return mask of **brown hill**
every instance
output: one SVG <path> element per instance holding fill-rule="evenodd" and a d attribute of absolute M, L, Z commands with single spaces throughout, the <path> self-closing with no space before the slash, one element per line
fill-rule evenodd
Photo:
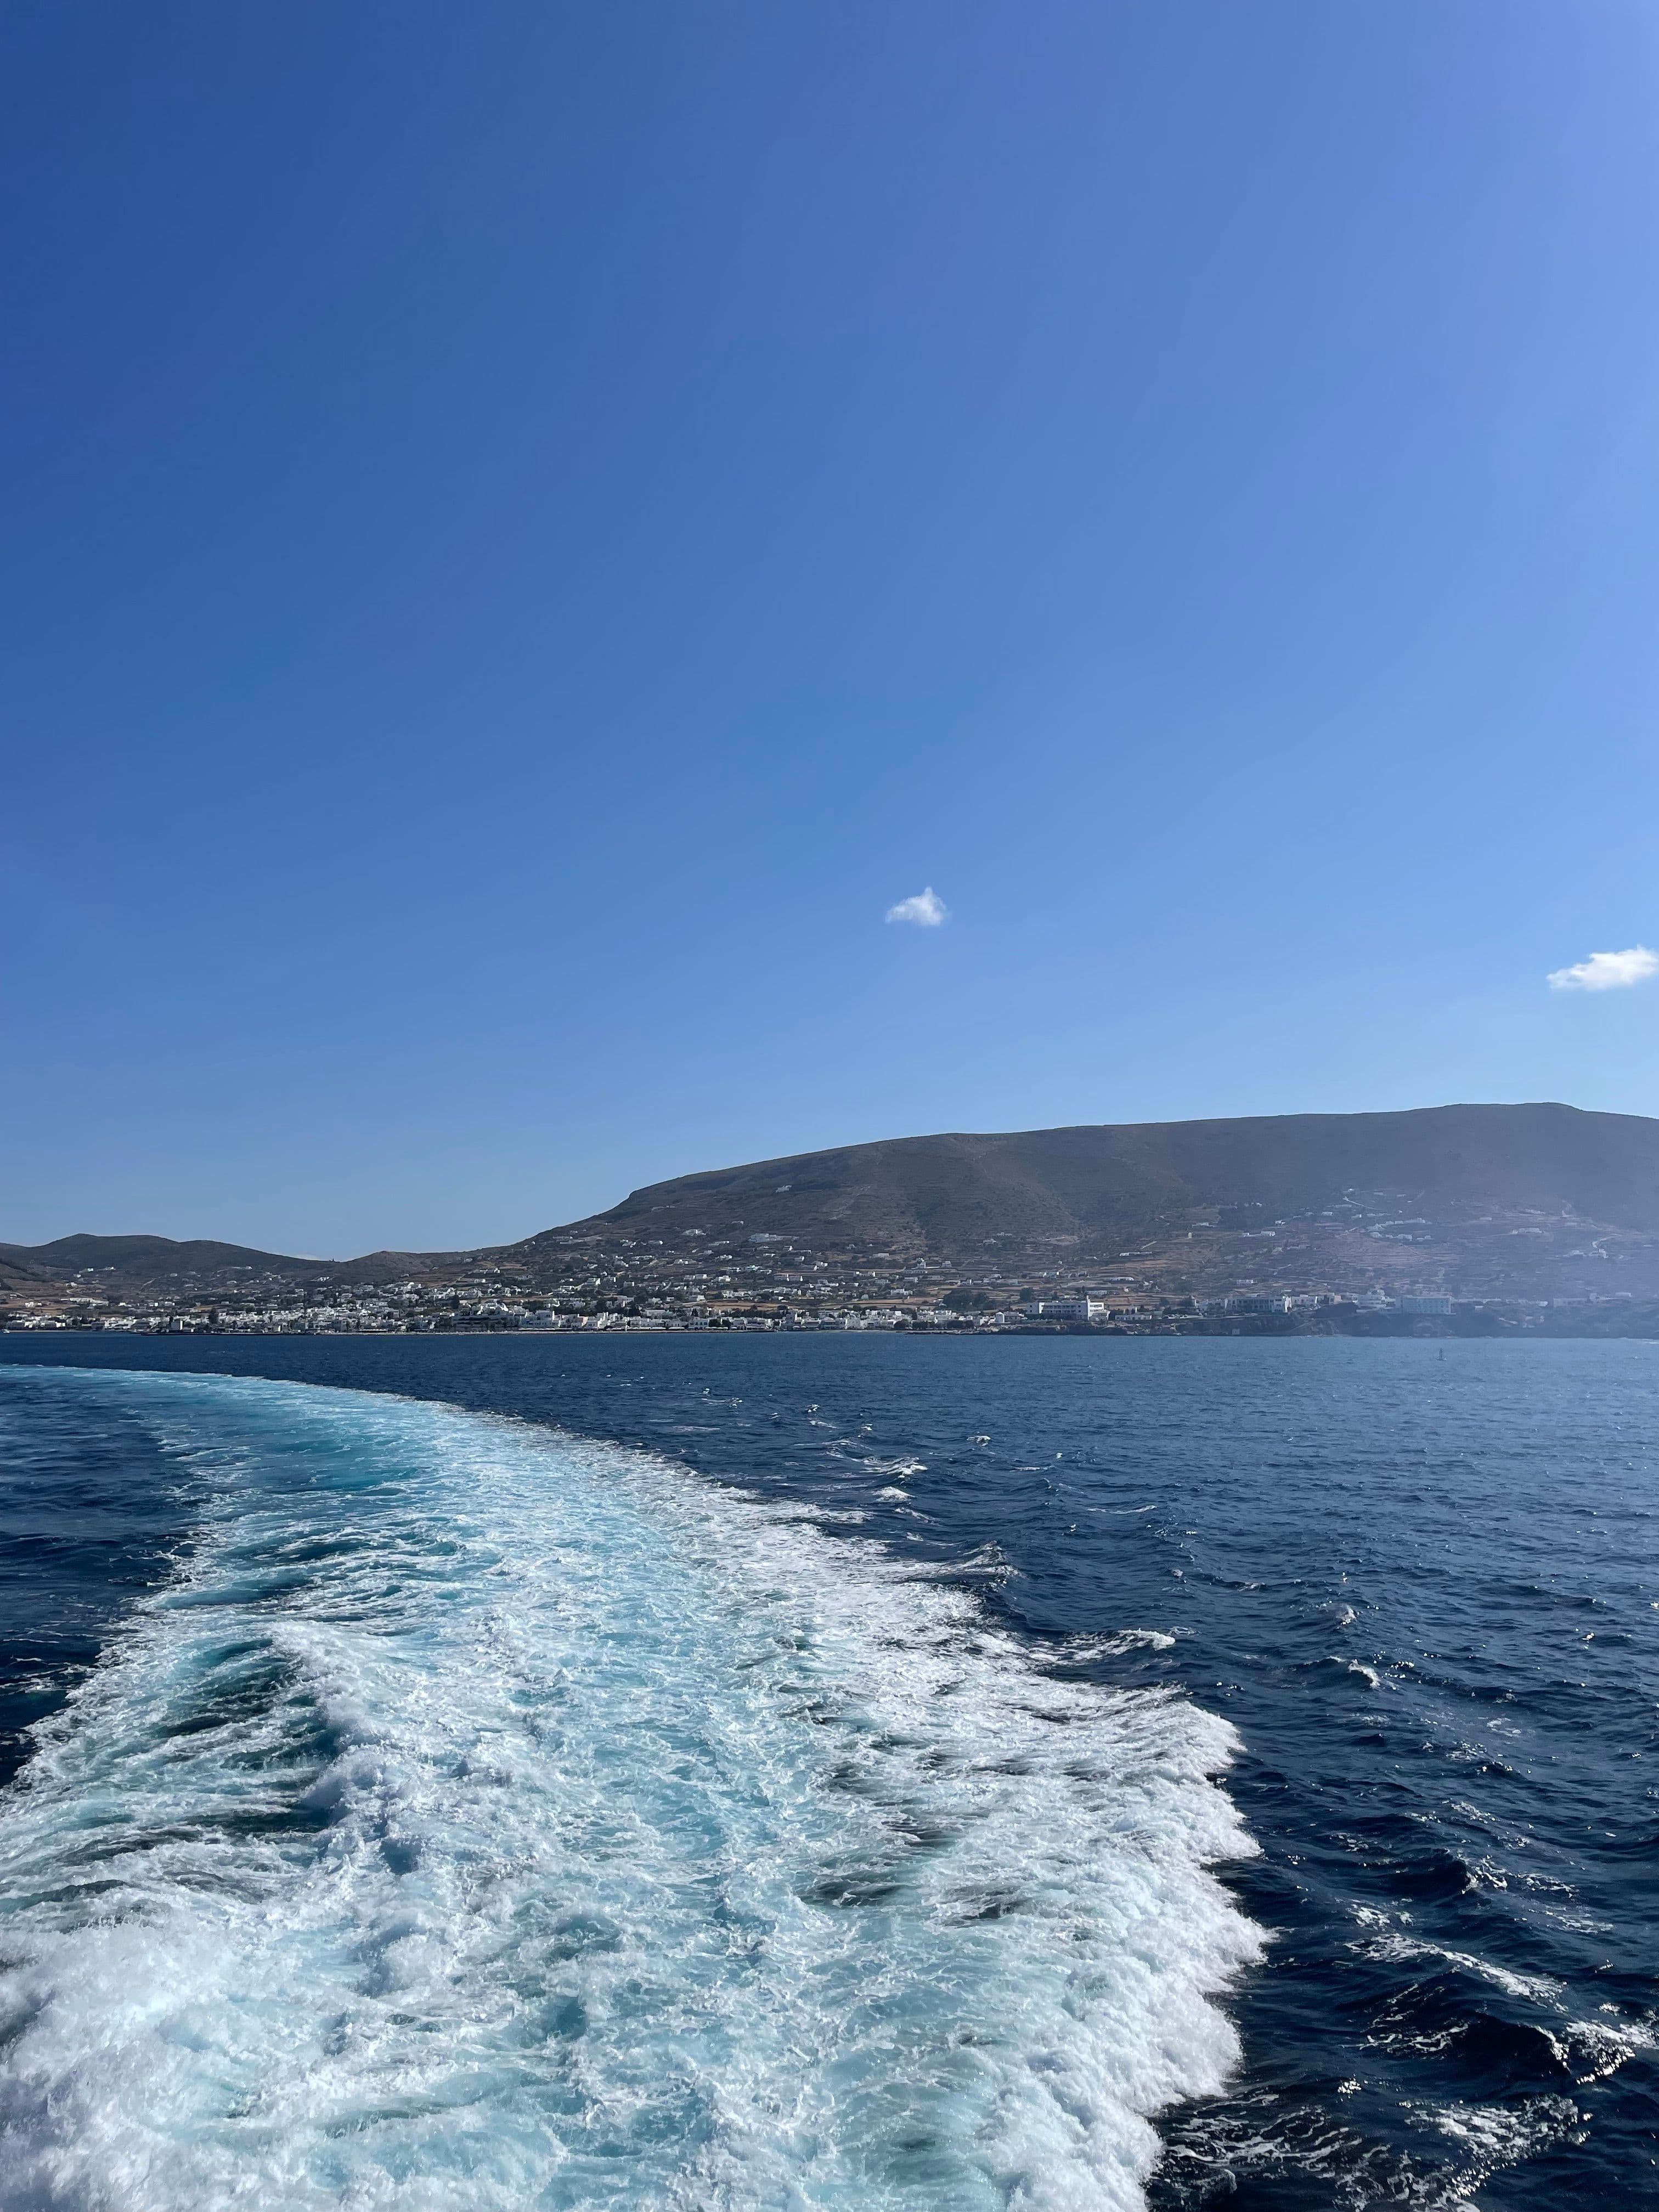
<path fill-rule="evenodd" d="M 252 1291 L 300 1284 L 457 1279 L 495 1263 L 550 1288 L 592 1271 L 596 1247 L 635 1273 L 687 1236 L 761 1261 L 771 1252 L 927 1262 L 968 1276 L 1107 1277 L 1165 1291 L 1428 1285 L 1465 1297 L 1659 1296 L 1659 1121 L 1540 1103 L 1072 1127 L 1000 1134 L 947 1133 L 858 1145 L 692 1175 L 640 1188 L 607 1212 L 503 1248 L 457 1254 L 374 1253 L 354 1261 L 326 1261 L 203 1240 L 75 1235 L 39 1246 L 0 1245 L 0 1290 L 61 1280 L 122 1295 Z M 665 1283 L 665 1257 L 647 1265 Z"/>
<path fill-rule="evenodd" d="M 551 1264 L 570 1236 L 637 1239 L 695 1230 L 713 1239 L 782 1240 L 807 1251 L 875 1247 L 970 1267 L 994 1251 L 1018 1267 L 1063 1249 L 1076 1273 L 1133 1258 L 1167 1278 L 1178 1262 L 1203 1288 L 1250 1260 L 1255 1281 L 1334 1273 L 1431 1274 L 1466 1295 L 1565 1295 L 1606 1258 L 1617 1267 L 1604 1286 L 1659 1293 L 1659 1120 L 1540 1104 L 1450 1106 L 1394 1113 L 1301 1115 L 1076 1127 L 990 1135 L 954 1133 L 870 1143 L 684 1176 L 637 1190 L 608 1212 L 509 1249 L 514 1257 Z M 1278 1249 L 1246 1252 L 1239 1238 Z"/>
<path fill-rule="evenodd" d="M 0 1290 L 73 1283 L 124 1296 L 222 1293 L 230 1290 L 279 1289 L 301 1283 L 362 1283 L 398 1279 L 419 1266 L 451 1256 L 380 1252 L 343 1261 L 272 1253 L 214 1240 L 173 1240 L 154 1235 L 104 1236 L 78 1232 L 33 1247 L 0 1243 Z"/>

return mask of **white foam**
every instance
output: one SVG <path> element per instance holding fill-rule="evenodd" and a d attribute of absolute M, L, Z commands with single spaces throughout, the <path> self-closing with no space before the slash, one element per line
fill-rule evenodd
<path fill-rule="evenodd" d="M 1644 2020 L 1624 2021 L 1571 2021 L 1558 2035 L 1547 2035 L 1559 2063 L 1582 2085 L 1607 2078 L 1638 2053 L 1653 2049 L 1656 2041 L 1653 2022 Z"/>
<path fill-rule="evenodd" d="M 8 2206 L 166 2212 L 214 2208 L 799 2207 L 1136 2208 L 1158 2148 L 1151 2115 L 1220 2086 L 1237 2057 L 1234 2030 L 1213 2001 L 1261 1942 L 1206 1865 L 1253 1848 L 1214 1776 L 1234 1747 L 1226 1724 L 1176 1698 L 1052 1679 L 963 1591 L 640 1454 L 402 1401 L 258 1382 L 87 1374 L 76 1387 L 121 1393 L 217 1482 L 219 1499 L 187 1579 L 150 1601 L 43 1743 L 0 1823 L 4 2025 L 0 2197 Z"/>
<path fill-rule="evenodd" d="M 1536 2002 L 1550 2002 L 1560 1994 L 1564 1984 L 1551 1977 L 1520 1974 L 1478 1955 L 1400 1936 L 1390 1936 L 1379 1939 L 1366 1947 L 1370 1957 L 1401 1963 L 1436 1961 L 1455 1966 L 1489 1983 L 1510 1996 Z"/>
<path fill-rule="evenodd" d="M 1512 2106 L 1447 2106 L 1430 2110 L 1419 2117 L 1458 2146 L 1465 2159 L 1462 2171 L 1449 2179 L 1420 2182 L 1413 2194 L 1418 2201 L 1431 2205 L 1471 2202 L 1475 2193 L 1494 2174 L 1534 2156 L 1570 2135 L 1583 2116 L 1565 2097 L 1542 2095 L 1522 2100 Z"/>
<path fill-rule="evenodd" d="M 1067 1658 L 1078 1663 L 1097 1657 L 1124 1656 L 1136 1650 L 1166 1650 L 1175 1648 L 1177 1639 L 1174 1633 L 1146 1628 L 1130 1628 L 1110 1634 L 1091 1637 L 1079 1636 L 1069 1639 L 1065 1650 Z"/>

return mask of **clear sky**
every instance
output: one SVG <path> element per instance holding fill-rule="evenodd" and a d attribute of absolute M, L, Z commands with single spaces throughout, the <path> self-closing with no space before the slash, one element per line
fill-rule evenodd
<path fill-rule="evenodd" d="M 326 1254 L 517 1237 L 689 1169 L 901 1133 L 1547 1097 L 1645 1114 L 1659 1109 L 1659 985 L 1636 958 L 1577 990 L 1547 976 L 1659 940 L 1659 15 L 1648 0 L 997 0 L 604 2 L 14 0 L 3 21 L 8 322 L 0 1238 L 154 1230 Z"/>

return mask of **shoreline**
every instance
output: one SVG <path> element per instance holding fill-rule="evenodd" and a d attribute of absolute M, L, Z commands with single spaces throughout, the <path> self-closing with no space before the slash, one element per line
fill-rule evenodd
<path fill-rule="evenodd" d="M 626 1318 L 603 1328 L 533 1329 L 480 1326 L 433 1329 L 340 1328 L 240 1328 L 220 1326 L 160 1328 L 78 1328 L 52 1325 L 0 1326 L 0 1339 L 136 1342 L 194 1338 L 276 1341 L 326 1339 L 397 1341 L 470 1340 L 558 1340 L 686 1336 L 716 1340 L 780 1336 L 894 1338 L 982 1341 L 992 1338 L 1127 1340 L 1232 1339 L 1468 1341 L 1584 1340 L 1659 1341 L 1659 1310 L 1645 1309 L 1598 1327 L 1595 1310 L 1571 1320 L 1550 1313 L 1516 1319 L 1485 1310 L 1450 1316 L 1388 1314 L 1211 1316 L 1144 1322 L 1034 1323 L 988 1327 L 908 1323 L 897 1326 L 852 1326 L 795 1322 L 765 1326 L 720 1324 L 697 1328 Z"/>

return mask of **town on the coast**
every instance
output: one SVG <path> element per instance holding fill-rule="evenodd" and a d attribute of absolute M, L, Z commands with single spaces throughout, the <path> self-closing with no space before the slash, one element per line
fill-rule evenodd
<path fill-rule="evenodd" d="M 76 1234 L 39 1245 L 0 1244 L 0 1328 L 128 1333 L 790 1332 L 1495 1334 L 1526 1328 L 1570 1334 L 1659 1334 L 1659 1123 L 1550 1105 L 1442 1107 L 1376 1115 L 1315 1116 L 895 1139 L 686 1176 L 641 1188 L 610 1210 L 507 1243 L 446 1251 L 380 1250 L 353 1259 L 315 1259 L 202 1239 Z"/>
<path fill-rule="evenodd" d="M 183 1279 L 149 1291 L 117 1285 L 118 1267 L 79 1268 L 52 1290 L 12 1291 L 0 1306 L 0 1327 L 13 1329 L 91 1329 L 131 1334 L 310 1334 L 492 1332 L 865 1331 L 1171 1334 L 1257 1333 L 1349 1328 L 1370 1316 L 1480 1325 L 1480 1316 L 1520 1326 L 1587 1299 L 1455 1297 L 1431 1279 L 1403 1282 L 1378 1270 L 1350 1283 L 1237 1278 L 1225 1289 L 1185 1287 L 1169 1282 L 1165 1255 L 1146 1254 L 1144 1269 L 1084 1270 L 1054 1251 L 1019 1254 L 1016 1265 L 991 1254 L 975 1268 L 890 1249 L 814 1249 L 765 1231 L 719 1241 L 694 1228 L 675 1237 L 562 1236 L 533 1262 L 500 1252 L 441 1255 L 388 1279 L 341 1280 L 341 1263 L 322 1263 L 314 1275 L 263 1270 L 257 1261 L 213 1267 L 211 1284 Z M 1288 1223 L 1222 1234 L 1224 1245 L 1284 1246 Z M 1283 1278 L 1283 1251 L 1255 1261 L 1267 1278 Z M 1397 1246 L 1417 1232 L 1404 1224 L 1382 1229 Z"/>

